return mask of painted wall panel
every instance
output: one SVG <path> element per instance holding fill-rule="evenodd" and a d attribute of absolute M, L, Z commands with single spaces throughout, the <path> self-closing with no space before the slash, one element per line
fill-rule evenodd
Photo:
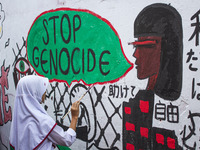
<path fill-rule="evenodd" d="M 72 149 L 125 149 L 199 149 L 200 114 L 199 109 L 200 102 L 199 55 L 199 9 L 200 2 L 196 0 L 187 1 L 183 0 L 166 0 L 162 1 L 156 0 L 147 1 L 143 0 L 138 1 L 130 0 L 121 1 L 117 0 L 72 0 L 34 0 L 30 1 L 14 0 L 1 0 L 0 5 L 0 150 L 9 150 L 9 135 L 12 118 L 16 86 L 20 78 L 29 74 L 46 75 L 51 81 L 46 94 L 47 99 L 43 107 L 54 120 L 66 131 L 69 126 L 71 118 L 70 114 L 63 120 L 62 118 L 69 109 L 72 103 L 80 98 L 90 85 L 94 83 L 94 86 L 81 101 L 80 108 L 80 114 L 77 126 L 77 141 L 69 148 Z M 69 149 L 62 146 L 55 149 Z"/>

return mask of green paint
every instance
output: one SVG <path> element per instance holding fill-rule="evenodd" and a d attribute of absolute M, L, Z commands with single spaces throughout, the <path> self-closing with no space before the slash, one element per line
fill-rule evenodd
<path fill-rule="evenodd" d="M 123 53 L 119 37 L 112 26 L 110 25 L 108 21 L 93 13 L 85 10 L 63 9 L 56 9 L 58 10 L 49 11 L 42 14 L 36 19 L 31 28 L 27 40 L 27 46 L 28 60 L 38 74 L 48 77 L 51 80 L 66 81 L 69 85 L 73 81 L 78 81 L 83 80 L 86 84 L 101 83 L 114 81 L 120 78 L 132 68 L 132 64 L 128 62 Z"/>
<path fill-rule="evenodd" d="M 14 149 L 10 144 L 10 150 L 14 150 Z"/>
<path fill-rule="evenodd" d="M 64 146 L 58 145 L 57 144 L 58 149 L 61 150 L 72 150 L 69 148 Z"/>
<path fill-rule="evenodd" d="M 23 72 L 25 71 L 25 66 L 24 61 L 21 60 L 19 63 L 20 71 Z"/>

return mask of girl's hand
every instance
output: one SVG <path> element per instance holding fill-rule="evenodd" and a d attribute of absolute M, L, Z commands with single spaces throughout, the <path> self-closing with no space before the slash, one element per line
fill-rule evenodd
<path fill-rule="evenodd" d="M 77 119 L 78 119 L 79 113 L 79 107 L 80 101 L 77 101 L 73 103 L 71 108 L 71 112 L 72 118 Z"/>

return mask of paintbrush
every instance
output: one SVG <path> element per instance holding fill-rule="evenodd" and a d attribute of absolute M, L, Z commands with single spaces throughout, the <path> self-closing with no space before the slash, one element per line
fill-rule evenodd
<path fill-rule="evenodd" d="M 81 100 L 89 91 L 94 85 L 92 84 L 87 90 L 79 99 L 78 101 L 80 102 Z M 71 108 L 62 118 L 63 119 L 71 112 Z"/>

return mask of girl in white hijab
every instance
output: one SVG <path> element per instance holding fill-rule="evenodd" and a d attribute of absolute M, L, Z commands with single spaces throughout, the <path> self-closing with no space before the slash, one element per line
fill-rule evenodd
<path fill-rule="evenodd" d="M 72 118 L 70 126 L 68 130 L 65 133 L 62 128 L 57 125 L 53 119 L 49 116 L 40 103 L 44 102 L 46 90 L 49 83 L 49 81 L 47 78 L 33 75 L 29 75 L 24 77 L 18 82 L 15 101 L 13 119 L 11 124 L 10 137 L 10 143 L 11 149 L 20 150 L 52 150 L 56 145 L 69 146 L 75 142 L 76 138 L 76 125 L 79 113 L 79 102 L 73 103 L 71 108 Z"/>

